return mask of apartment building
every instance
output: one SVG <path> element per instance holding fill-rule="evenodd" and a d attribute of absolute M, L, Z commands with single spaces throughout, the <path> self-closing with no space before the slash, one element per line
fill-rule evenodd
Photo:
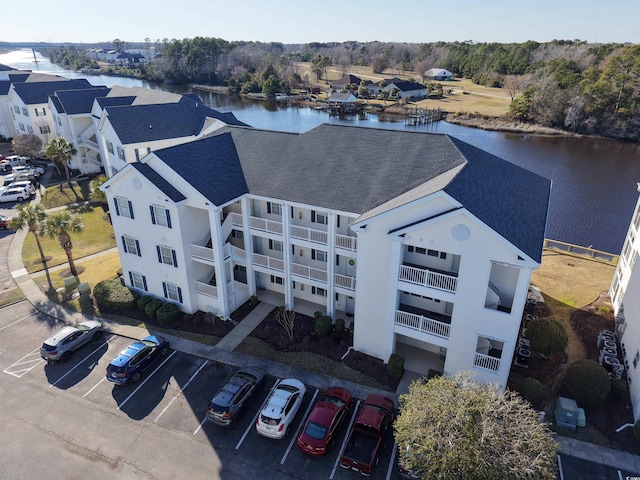
<path fill-rule="evenodd" d="M 445 373 L 472 369 L 481 380 L 506 385 L 532 271 L 540 265 L 550 190 L 550 181 L 447 135 L 323 125 L 303 134 L 286 133 L 227 126 L 200 140 L 152 152 L 138 162 L 127 164 L 102 187 L 108 197 L 126 284 L 141 292 L 176 302 L 184 312 L 211 311 L 226 317 L 252 295 L 268 295 L 289 309 L 308 303 L 335 318 L 354 318 L 354 349 L 387 361 L 392 353 L 435 355 L 442 360 Z"/>

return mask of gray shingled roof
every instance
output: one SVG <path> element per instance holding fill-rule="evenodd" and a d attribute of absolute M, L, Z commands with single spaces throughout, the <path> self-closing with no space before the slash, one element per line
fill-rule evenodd
<path fill-rule="evenodd" d="M 94 87 L 85 79 L 58 81 L 42 82 L 36 82 L 14 83 L 14 88 L 16 92 L 25 104 L 30 105 L 44 104 L 48 103 L 48 97 L 53 94 L 58 90 L 88 89 Z"/>
<path fill-rule="evenodd" d="M 60 104 L 67 115 L 90 113 L 93 105 L 94 98 L 104 97 L 109 93 L 110 89 L 104 86 L 80 90 L 57 90 L 54 96 L 58 98 Z"/>
<path fill-rule="evenodd" d="M 179 202 L 185 200 L 186 197 L 154 170 L 149 165 L 138 162 L 134 162 L 130 164 L 150 181 L 154 185 L 158 188 L 174 202 Z"/>
<path fill-rule="evenodd" d="M 106 107 L 108 118 L 118 137 L 123 144 L 128 144 L 175 138 L 194 136 L 200 133 L 207 117 L 218 119 L 229 125 L 247 125 L 237 120 L 234 116 L 223 114 L 187 97 L 183 97 L 178 103 Z"/>
<path fill-rule="evenodd" d="M 0 80 L 0 95 L 4 96 L 8 95 L 9 90 L 11 85 L 11 81 L 7 80 Z"/>
<path fill-rule="evenodd" d="M 134 96 L 125 96 L 123 97 L 109 97 L 97 98 L 96 100 L 103 109 L 112 106 L 122 106 L 131 105 L 135 101 L 136 97 Z"/>
<path fill-rule="evenodd" d="M 331 125 L 322 125 L 304 134 L 298 134 L 242 128 L 226 127 L 208 138 L 154 152 L 166 163 L 216 205 L 224 204 L 247 192 L 257 195 L 347 212 L 363 214 L 429 182 L 447 180 L 443 185 L 444 191 L 459 201 L 472 213 L 536 261 L 540 262 L 550 190 L 550 181 L 546 179 L 447 135 Z"/>

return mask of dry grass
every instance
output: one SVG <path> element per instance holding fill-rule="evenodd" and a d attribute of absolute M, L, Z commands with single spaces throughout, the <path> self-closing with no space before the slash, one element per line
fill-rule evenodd
<path fill-rule="evenodd" d="M 548 306 L 556 319 L 562 322 L 565 326 L 569 335 L 569 345 L 566 351 L 569 362 L 586 357 L 584 347 L 571 327 L 570 320 L 571 314 L 576 310 L 592 303 L 599 297 L 600 293 L 609 289 L 615 270 L 614 266 L 585 256 L 575 255 L 551 249 L 546 249 L 543 254 L 541 267 L 532 273 L 531 283 L 541 289 Z"/>
<path fill-rule="evenodd" d="M 14 285 L 14 288 L 7 289 L 0 292 L 0 307 L 22 300 L 25 298 L 20 288 Z"/>

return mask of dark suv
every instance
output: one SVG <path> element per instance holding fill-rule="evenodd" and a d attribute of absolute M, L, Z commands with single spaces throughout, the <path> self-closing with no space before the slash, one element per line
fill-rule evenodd
<path fill-rule="evenodd" d="M 207 408 L 207 418 L 217 424 L 224 426 L 228 426 L 235 422 L 251 399 L 262 389 L 264 382 L 264 372 L 257 368 L 248 367 L 242 369 L 235 373 L 219 391 L 215 395 Z"/>
<path fill-rule="evenodd" d="M 109 365 L 106 370 L 106 379 L 119 385 L 124 384 L 130 380 L 136 382 L 140 380 L 142 372 L 155 362 L 158 359 L 167 355 L 169 351 L 169 343 L 163 336 L 152 335 L 131 344 L 116 357 Z"/>

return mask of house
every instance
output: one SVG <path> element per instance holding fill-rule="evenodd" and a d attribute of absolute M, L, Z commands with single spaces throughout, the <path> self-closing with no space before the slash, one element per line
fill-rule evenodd
<path fill-rule="evenodd" d="M 340 90 L 344 87 L 348 85 L 356 85 L 358 88 L 363 80 L 359 77 L 351 74 L 347 74 L 340 78 L 340 79 L 330 82 L 330 89 L 335 92 Z"/>
<path fill-rule="evenodd" d="M 613 305 L 616 321 L 616 334 L 621 348 L 635 421 L 640 420 L 640 265 L 637 261 L 640 251 L 640 198 L 636 205 L 609 292 Z M 637 188 L 640 192 L 640 183 Z"/>
<path fill-rule="evenodd" d="M 403 80 L 399 78 L 394 77 L 392 78 L 385 79 L 375 82 L 369 82 L 371 81 L 366 82 L 366 85 L 369 95 L 376 97 L 381 93 L 384 88 L 381 84 L 382 84 L 386 87 L 388 85 L 392 83 L 398 82 L 402 82 Z"/>
<path fill-rule="evenodd" d="M 381 90 L 391 93 L 395 91 L 396 93 L 395 98 L 403 99 L 408 98 L 426 98 L 428 95 L 428 90 L 425 85 L 413 82 L 405 81 L 397 81 L 390 83 Z"/>
<path fill-rule="evenodd" d="M 346 92 L 344 93 L 334 93 L 329 97 L 328 101 L 331 103 L 343 104 L 348 103 L 357 103 L 357 98 L 351 93 Z"/>
<path fill-rule="evenodd" d="M 333 318 L 354 318 L 354 349 L 387 361 L 393 352 L 415 360 L 413 369 L 426 374 L 432 361 L 445 373 L 472 369 L 481 380 L 506 386 L 526 299 L 531 272 L 540 265 L 550 191 L 550 181 L 448 135 L 341 126 L 325 124 L 301 135 L 241 127 L 224 127 L 203 138 L 152 152 L 139 161 L 126 165 L 101 187 L 109 200 L 125 283 L 139 292 L 177 303 L 184 312 L 209 311 L 227 317 L 253 294 L 290 309 L 304 308 L 325 312 Z"/>
<path fill-rule="evenodd" d="M 429 68 L 424 74 L 424 78 L 426 79 L 440 81 L 445 81 L 452 80 L 453 76 L 451 72 L 445 69 L 437 68 Z"/>

